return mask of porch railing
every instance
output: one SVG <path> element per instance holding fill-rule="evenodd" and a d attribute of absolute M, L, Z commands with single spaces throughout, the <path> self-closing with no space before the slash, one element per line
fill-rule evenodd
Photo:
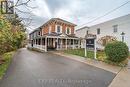
<path fill-rule="evenodd" d="M 30 45 L 32 44 L 28 44 L 28 47 L 37 48 L 37 49 L 44 50 L 45 50 L 45 45 L 39 45 L 33 44 L 33 47 Z"/>
<path fill-rule="evenodd" d="M 67 49 L 77 49 L 81 47 L 80 45 L 76 44 L 74 45 L 66 45 L 68 46 L 64 45 L 58 45 L 58 49 L 56 50 L 65 50 L 67 46 Z M 33 44 L 33 47 L 30 45 L 32 44 L 28 44 L 28 48 L 29 47 L 36 48 L 42 50 L 46 51 L 45 50 L 45 45 L 39 45 Z"/>

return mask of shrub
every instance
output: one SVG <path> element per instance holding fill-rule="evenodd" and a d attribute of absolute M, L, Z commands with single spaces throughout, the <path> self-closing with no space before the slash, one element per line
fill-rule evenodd
<path fill-rule="evenodd" d="M 127 59 L 129 55 L 129 51 L 128 46 L 124 43 L 119 41 L 115 41 L 115 42 L 108 43 L 105 47 L 105 52 L 108 60 L 112 61 L 113 62 L 118 62 L 118 63 L 123 61 Z"/>

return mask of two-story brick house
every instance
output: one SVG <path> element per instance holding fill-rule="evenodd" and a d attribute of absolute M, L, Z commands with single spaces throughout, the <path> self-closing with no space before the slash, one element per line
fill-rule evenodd
<path fill-rule="evenodd" d="M 38 48 L 42 50 L 46 51 L 50 49 L 62 50 L 65 49 L 72 48 L 74 49 L 80 47 L 80 43 L 79 38 L 76 37 L 74 33 L 75 29 L 75 27 L 76 25 L 67 21 L 63 20 L 59 18 L 53 18 L 51 19 L 40 27 L 36 29 L 32 32 L 29 35 L 30 45 L 31 47 Z"/>

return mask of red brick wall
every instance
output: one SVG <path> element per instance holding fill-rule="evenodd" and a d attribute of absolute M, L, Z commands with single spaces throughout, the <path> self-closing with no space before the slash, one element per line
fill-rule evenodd
<path fill-rule="evenodd" d="M 66 33 L 66 26 L 64 24 L 62 27 L 62 32 L 65 33 Z"/>
<path fill-rule="evenodd" d="M 42 29 L 43 32 L 43 35 L 48 33 L 49 28 L 48 27 L 48 26 L 44 27 Z"/>
<path fill-rule="evenodd" d="M 54 23 L 50 25 L 51 27 L 51 32 L 55 32 L 55 23 Z"/>
<path fill-rule="evenodd" d="M 51 32 L 55 32 L 55 28 L 56 24 L 54 23 L 51 24 L 47 26 L 42 28 L 42 32 L 44 32 L 41 34 L 45 34 L 49 33 L 49 26 L 51 26 Z M 61 24 L 62 28 L 62 33 L 66 33 L 66 27 L 69 27 L 71 30 L 71 34 L 74 34 L 74 26 L 71 26 L 63 24 L 62 26 Z M 59 23 L 58 25 L 60 25 Z"/>

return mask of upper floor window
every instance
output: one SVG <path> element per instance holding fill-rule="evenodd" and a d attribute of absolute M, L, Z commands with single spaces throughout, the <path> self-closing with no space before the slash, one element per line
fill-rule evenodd
<path fill-rule="evenodd" d="M 86 34 L 89 34 L 89 31 L 87 29 Z"/>
<path fill-rule="evenodd" d="M 114 33 L 118 32 L 118 25 L 113 25 L 113 31 Z"/>
<path fill-rule="evenodd" d="M 62 33 L 61 26 L 58 25 L 56 31 L 58 33 Z"/>
<path fill-rule="evenodd" d="M 51 32 L 51 26 L 49 26 L 49 35 Z"/>
<path fill-rule="evenodd" d="M 39 31 L 38 34 L 39 35 L 42 33 Z"/>
<path fill-rule="evenodd" d="M 102 33 L 100 32 L 100 28 L 97 29 L 97 34 L 98 34 Z"/>
<path fill-rule="evenodd" d="M 66 30 L 66 34 L 71 34 L 71 32 L 70 28 L 67 27 Z"/>
<path fill-rule="evenodd" d="M 35 33 L 35 37 L 38 35 L 36 31 Z"/>

